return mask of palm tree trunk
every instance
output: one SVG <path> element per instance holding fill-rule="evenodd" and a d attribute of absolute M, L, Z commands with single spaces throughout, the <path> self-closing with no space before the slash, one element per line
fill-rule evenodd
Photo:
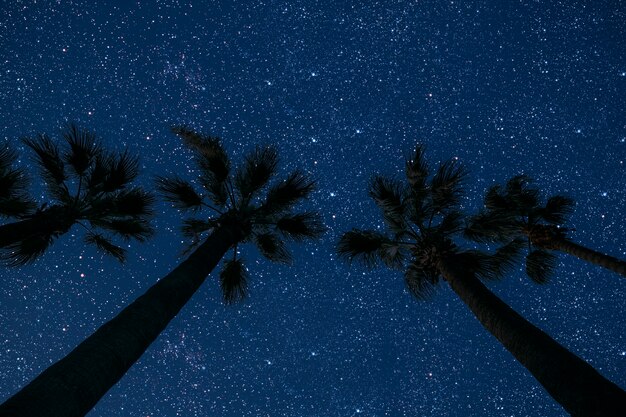
<path fill-rule="evenodd" d="M 545 225 L 539 224 L 528 228 L 524 228 L 523 232 L 530 240 L 532 244 L 544 249 L 557 250 L 567 253 L 590 263 L 603 267 L 626 277 L 626 262 L 608 255 L 593 250 L 577 244 L 569 240 L 566 235 L 566 230 L 553 225 Z"/>
<path fill-rule="evenodd" d="M 189 257 L 115 317 L 101 327 L 61 360 L 48 368 L 20 391 L 0 406 L 0 416 L 37 417 L 65 417 L 84 416 L 127 371 L 166 327 L 193 295 L 230 247 L 241 238 L 241 229 L 236 226 L 221 226 L 214 231 Z"/>
<path fill-rule="evenodd" d="M 464 270 L 461 263 L 453 258 L 441 265 L 441 273 L 454 291 L 470 309 L 485 328 L 502 343 L 505 348 L 540 382 L 550 395 L 568 412 L 573 416 L 588 417 L 616 417 L 623 416 L 626 409 L 626 393 L 616 385 L 599 374 L 594 368 L 559 344 L 544 332 L 523 318 L 495 295 L 472 274 Z"/>
<path fill-rule="evenodd" d="M 590 263 L 603 267 L 626 277 L 626 262 L 616 258 L 593 250 L 577 244 L 566 239 L 562 239 L 554 242 L 554 247 L 559 250 L 579 258 Z"/>

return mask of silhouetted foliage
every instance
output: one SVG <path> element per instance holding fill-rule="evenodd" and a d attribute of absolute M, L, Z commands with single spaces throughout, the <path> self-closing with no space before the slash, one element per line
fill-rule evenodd
<path fill-rule="evenodd" d="M 350 261 L 357 261 L 370 268 L 382 264 L 392 268 L 405 270 L 406 286 L 410 293 L 420 300 L 431 295 L 440 278 L 439 263 L 451 257 L 463 261 L 466 267 L 484 278 L 496 278 L 501 276 L 507 268 L 511 268 L 521 246 L 518 240 L 501 248 L 492 255 L 473 250 L 461 250 L 455 242 L 463 226 L 463 215 L 459 208 L 465 171 L 455 160 L 442 163 L 432 176 L 423 155 L 423 147 L 418 145 L 412 159 L 406 161 L 406 182 L 375 175 L 369 183 L 369 194 L 380 209 L 388 232 L 355 229 L 344 234 L 337 245 L 338 255 Z"/>
<path fill-rule="evenodd" d="M 478 213 L 470 218 L 464 233 L 466 237 L 478 242 L 505 242 L 515 239 L 523 239 L 527 242 L 526 269 L 527 275 L 537 284 L 547 283 L 554 273 L 558 258 L 549 251 L 557 250 L 569 253 L 585 260 L 607 268 L 626 276 L 626 262 L 580 246 L 572 242 L 567 235 L 570 230 L 564 226 L 574 207 L 574 201 L 566 196 L 558 195 L 548 197 L 543 204 L 539 189 L 532 186 L 532 180 L 523 174 L 510 178 L 505 186 L 495 185 L 487 190 L 484 200 L 484 208 Z"/>
<path fill-rule="evenodd" d="M 0 171 L 16 191 L 5 191 L 7 200 L 13 199 L 13 217 L 18 218 L 18 222 L 0 225 L 0 231 L 3 235 L 0 246 L 0 259 L 9 266 L 19 266 L 33 261 L 44 253 L 56 238 L 68 232 L 72 226 L 77 225 L 86 230 L 85 242 L 121 261 L 125 260 L 125 250 L 111 242 L 111 235 L 117 235 L 125 239 L 146 240 L 153 232 L 148 222 L 154 197 L 131 183 L 138 174 L 138 160 L 127 152 L 117 153 L 105 151 L 94 133 L 71 124 L 62 132 L 63 139 L 60 144 L 44 134 L 31 138 L 24 138 L 23 143 L 33 151 L 48 193 L 48 199 L 34 210 L 35 205 L 25 194 L 26 185 L 22 171 L 9 169 L 7 163 L 0 161 Z M 11 153 L 4 152 L 0 157 L 5 161 L 9 159 Z M 103 230 L 106 234 L 96 233 L 97 228 Z M 0 198 L 0 208 L 3 202 Z"/>
<path fill-rule="evenodd" d="M 157 187 L 165 199 L 172 203 L 174 207 L 184 211 L 198 212 L 206 208 L 212 213 L 206 218 L 196 217 L 185 219 L 182 229 L 183 235 L 192 240 L 183 254 L 189 253 L 209 234 L 227 220 L 241 223 L 248 232 L 240 241 L 254 243 L 261 255 L 273 262 L 291 263 L 292 257 L 285 240 L 301 241 L 320 237 L 325 230 L 319 213 L 312 211 L 293 212 L 294 206 L 309 197 L 314 188 L 314 181 L 300 171 L 291 172 L 285 179 L 272 182 L 278 171 L 279 160 L 277 150 L 271 146 L 259 146 L 245 155 L 242 163 L 233 171 L 230 160 L 219 138 L 199 133 L 186 126 L 176 126 L 171 129 L 191 149 L 199 174 L 197 181 L 190 182 L 175 176 L 156 177 Z M 237 258 L 237 246 L 233 258 L 224 262 L 221 278 L 224 302 L 229 303 L 243 300 L 248 293 L 247 286 L 248 279 L 247 270 L 242 260 Z"/>
<path fill-rule="evenodd" d="M 270 147 L 258 147 L 244 158 L 244 162 L 233 174 L 230 161 L 219 139 L 198 133 L 186 127 L 176 127 L 172 130 L 179 135 L 192 151 L 199 173 L 197 181 L 187 181 L 177 177 L 157 177 L 157 187 L 165 198 L 180 210 L 194 215 L 183 221 L 182 234 L 190 239 L 189 256 L 166 275 L 58 362 L 50 367 L 0 406 L 0 415 L 27 415 L 84 416 L 140 357 L 191 298 L 218 264 L 223 261 L 219 279 L 224 302 L 228 304 L 244 300 L 248 293 L 248 270 L 238 252 L 239 245 L 253 242 L 264 257 L 277 262 L 290 262 L 292 258 L 285 242 L 317 238 L 325 231 L 319 213 L 309 210 L 295 211 L 293 207 L 311 194 L 315 183 L 299 171 L 271 184 L 278 167 L 277 151 Z M 136 218 L 110 218 L 121 214 L 126 206 L 129 214 L 141 213 L 146 206 L 144 193 L 117 190 L 111 195 L 103 191 L 135 175 L 133 162 L 125 155 L 121 161 L 93 155 L 93 167 L 83 171 L 88 183 L 100 189 L 95 194 L 87 189 L 69 201 L 81 201 L 84 194 L 98 203 L 89 205 L 92 225 L 111 230 L 124 237 L 145 238 L 144 225 Z M 122 261 L 126 254 L 100 233 L 89 232 L 85 240 Z M 110 169 L 123 171 L 112 181 L 107 181 Z M 40 249 L 46 242 L 26 242 Z M 202 218 L 204 208 L 212 213 Z M 224 258 L 231 249 L 232 257 Z"/>
<path fill-rule="evenodd" d="M 464 228 L 464 217 L 460 207 L 465 171 L 454 161 L 443 162 L 432 176 L 424 157 L 422 146 L 418 146 L 413 157 L 405 163 L 406 182 L 375 175 L 369 185 L 369 194 L 381 211 L 386 227 L 383 231 L 354 229 L 343 234 L 337 245 L 337 254 L 349 262 L 356 261 L 370 268 L 381 266 L 403 270 L 407 290 L 415 299 L 424 300 L 433 296 L 440 281 L 444 280 L 467 306 L 481 323 L 526 368 L 571 415 L 605 416 L 611 410 L 625 409 L 626 393 L 514 311 L 477 279 L 499 279 L 515 266 L 517 258 L 528 242 L 519 233 L 520 229 L 541 219 L 556 228 L 547 230 L 552 234 L 562 232 L 552 224 L 562 221 L 571 209 L 572 201 L 564 197 L 552 197 L 545 206 L 538 206 L 539 194 L 537 190 L 527 188 L 527 178 L 519 176 L 511 180 L 503 191 L 497 186 L 489 190 L 484 203 L 488 209 L 477 216 L 464 234 L 481 241 L 496 241 L 504 243 L 491 254 L 475 249 L 464 249 L 459 246 Z M 537 282 L 543 283 L 556 262 L 554 256 L 543 250 L 534 250 L 527 257 L 527 273 Z"/>
<path fill-rule="evenodd" d="M 21 168 L 15 167 L 18 156 L 16 152 L 7 143 L 3 143 L 0 149 L 0 217 L 20 218 L 32 213 L 36 207 L 35 202 L 29 197 L 27 192 L 29 183 L 25 171 Z"/>

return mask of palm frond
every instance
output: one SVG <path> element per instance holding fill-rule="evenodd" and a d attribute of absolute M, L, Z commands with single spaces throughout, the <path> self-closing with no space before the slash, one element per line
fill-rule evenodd
<path fill-rule="evenodd" d="M 466 170 L 455 160 L 450 160 L 441 164 L 431 181 L 431 196 L 434 211 L 438 213 L 445 211 L 456 206 L 460 203 L 460 199 L 462 195 L 462 190 L 461 186 L 466 174 Z"/>
<path fill-rule="evenodd" d="M 419 261 L 413 260 L 406 269 L 404 276 L 406 286 L 409 293 L 419 300 L 428 300 L 434 295 L 439 279 L 439 274 L 435 271 L 423 268 Z"/>
<path fill-rule="evenodd" d="M 55 184 L 57 183 L 46 183 L 47 188 L 48 192 L 52 198 L 62 204 L 69 205 L 74 202 L 74 198 L 71 194 L 65 183 Z"/>
<path fill-rule="evenodd" d="M 204 188 L 207 192 L 207 196 L 212 203 L 219 208 L 223 208 L 227 205 L 229 198 L 229 194 L 226 181 L 217 181 L 213 176 L 209 175 L 202 175 L 198 178 L 200 183 Z"/>
<path fill-rule="evenodd" d="M 270 187 L 268 191 L 267 196 L 259 211 L 265 215 L 279 215 L 287 211 L 300 201 L 308 197 L 315 187 L 315 182 L 306 175 L 299 171 L 294 171 L 284 180 Z"/>
<path fill-rule="evenodd" d="M 23 173 L 16 170 L 9 171 L 0 171 L 0 199 L 5 198 L 11 198 L 17 196 L 15 195 L 24 194 L 26 190 L 26 178 Z"/>
<path fill-rule="evenodd" d="M 232 304 L 244 300 L 248 293 L 248 273 L 241 259 L 226 260 L 220 274 L 220 281 L 223 299 L 226 304 Z"/>
<path fill-rule="evenodd" d="M 202 198 L 195 190 L 191 184 L 176 176 L 172 177 L 167 177 L 157 176 L 155 180 L 157 188 L 165 200 L 172 203 L 174 207 L 184 210 L 196 210 L 202 207 Z"/>
<path fill-rule="evenodd" d="M 394 234 L 399 235 L 406 233 L 408 227 L 405 218 L 406 214 L 405 210 L 404 197 L 405 193 L 403 184 L 401 182 L 378 175 L 375 175 L 371 180 L 369 186 L 369 194 L 375 202 L 382 212 L 384 220 Z"/>
<path fill-rule="evenodd" d="M 416 149 L 411 159 L 406 161 L 405 166 L 405 173 L 409 184 L 412 189 L 419 192 L 425 190 L 426 186 L 426 181 L 429 174 L 429 168 L 424 156 L 424 146 L 420 145 L 417 145 Z"/>
<path fill-rule="evenodd" d="M 109 157 L 108 165 L 108 173 L 102 185 L 102 191 L 107 192 L 111 192 L 119 190 L 125 187 L 137 177 L 139 170 L 139 161 L 138 157 L 130 155 L 127 150 L 117 155 L 113 155 Z"/>
<path fill-rule="evenodd" d="M 557 195 L 549 198 L 543 208 L 539 209 L 539 216 L 547 222 L 556 225 L 561 225 L 565 223 L 568 217 L 573 211 L 575 203 L 573 199 L 561 195 Z"/>
<path fill-rule="evenodd" d="M 142 189 L 138 187 L 128 189 L 124 189 L 110 193 L 102 193 L 95 195 L 90 195 L 84 200 L 86 205 L 82 213 L 87 218 L 91 219 L 111 217 L 130 217 L 147 219 L 153 214 L 152 210 L 152 206 L 155 200 L 153 195 L 146 192 Z"/>
<path fill-rule="evenodd" d="M 203 156 L 198 163 L 203 178 L 207 178 L 202 182 L 208 185 L 211 184 L 211 189 L 215 188 L 214 184 L 224 184 L 228 177 L 230 170 L 230 165 L 225 152 L 212 157 Z"/>
<path fill-rule="evenodd" d="M 199 166 L 204 176 L 211 177 L 219 183 L 223 183 L 226 179 L 230 171 L 230 161 L 218 137 L 213 137 L 201 134 L 186 126 L 181 125 L 171 127 L 172 132 L 179 136 L 185 144 L 193 150 L 199 158 Z"/>
<path fill-rule="evenodd" d="M 138 187 L 132 187 L 132 188 L 121 190 L 114 194 L 113 204 L 110 211 L 107 212 L 112 215 L 119 216 L 144 217 L 151 216 L 153 213 L 152 207 L 155 201 L 155 196 Z"/>
<path fill-rule="evenodd" d="M 484 205 L 487 210 L 492 211 L 500 210 L 501 211 L 507 211 L 511 209 L 511 206 L 502 193 L 501 186 L 499 185 L 492 185 L 487 191 L 485 195 L 484 201 Z"/>
<path fill-rule="evenodd" d="M 511 200 L 513 200 L 518 212 L 529 217 L 529 220 L 532 222 L 540 203 L 540 191 L 537 189 L 527 189 L 520 195 Z"/>
<path fill-rule="evenodd" d="M 97 249 L 107 255 L 113 256 L 121 262 L 125 262 L 126 257 L 126 253 L 124 249 L 115 245 L 102 235 L 97 233 L 89 232 L 85 237 L 85 241 L 86 243 L 95 245 Z"/>
<path fill-rule="evenodd" d="M 286 246 L 284 241 L 277 235 L 270 232 L 264 233 L 254 233 L 253 240 L 261 254 L 269 260 L 274 262 L 290 264 L 292 260 L 291 255 Z"/>
<path fill-rule="evenodd" d="M 378 253 L 378 258 L 388 267 L 392 269 L 403 269 L 406 258 L 405 249 L 399 244 L 395 242 L 389 241 L 384 243 L 383 244 Z"/>
<path fill-rule="evenodd" d="M 539 198 L 540 194 L 538 188 L 531 188 L 532 179 L 525 175 L 517 175 L 508 181 L 505 188 L 505 197 L 509 202 L 511 208 L 521 215 L 528 215 L 539 206 Z"/>
<path fill-rule="evenodd" d="M 350 262 L 356 261 L 369 268 L 374 268 L 382 261 L 381 256 L 383 247 L 387 244 L 393 243 L 383 234 L 378 232 L 366 230 L 354 229 L 343 234 L 340 239 L 337 245 L 337 253 L 341 259 L 343 258 Z"/>
<path fill-rule="evenodd" d="M 197 132 L 188 126 L 186 125 L 175 125 L 170 128 L 172 132 L 180 137 L 185 145 L 191 148 L 198 150 L 202 149 L 206 139 L 203 135 Z"/>
<path fill-rule="evenodd" d="M 45 252 L 51 244 L 53 240 L 53 236 L 48 234 L 31 236 L 16 243 L 0 249 L 0 261 L 4 266 L 15 267 L 22 266 L 33 262 Z"/>
<path fill-rule="evenodd" d="M 230 162 L 225 150 L 218 138 L 201 134 L 188 127 L 183 125 L 171 127 L 172 132 L 179 136 L 183 141 L 183 143 L 192 149 L 197 158 L 197 162 L 201 173 L 199 180 L 208 193 L 208 197 L 213 203 L 219 207 L 224 207 L 228 200 L 228 192 L 226 183 L 230 170 Z"/>
<path fill-rule="evenodd" d="M 320 215 L 316 212 L 306 211 L 308 212 L 286 215 L 280 218 L 276 223 L 276 229 L 286 238 L 296 241 L 301 241 L 308 238 L 318 238 L 326 231 Z"/>
<path fill-rule="evenodd" d="M 183 225 L 181 229 L 183 236 L 191 238 L 199 238 L 200 235 L 210 230 L 218 225 L 217 221 L 213 219 L 204 220 L 202 219 L 191 218 L 183 220 Z"/>
<path fill-rule="evenodd" d="M 12 169 L 13 164 L 15 163 L 18 158 L 17 152 L 5 142 L 0 149 L 0 172 Z"/>
<path fill-rule="evenodd" d="M 470 217 L 467 225 L 463 231 L 465 238 L 481 243 L 494 242 L 506 242 L 519 235 L 523 225 L 518 220 L 517 216 L 508 211 L 502 210 L 496 210 L 492 211 L 483 211 L 475 215 Z"/>
<path fill-rule="evenodd" d="M 533 182 L 532 178 L 524 174 L 520 174 L 510 178 L 507 182 L 505 189 L 505 194 L 510 195 L 517 195 L 521 193 Z"/>
<path fill-rule="evenodd" d="M 438 233 L 444 236 L 449 236 L 457 233 L 463 230 L 463 218 L 464 216 L 462 212 L 457 210 L 451 210 L 442 217 L 441 221 L 435 228 Z"/>
<path fill-rule="evenodd" d="M 478 250 L 466 250 L 455 254 L 455 262 L 457 262 L 461 265 L 463 269 L 484 279 L 490 280 L 499 278 L 497 266 L 493 256 Z"/>
<path fill-rule="evenodd" d="M 428 190 L 424 189 L 423 195 L 417 195 L 412 189 L 404 201 L 405 212 L 407 219 L 414 224 L 421 225 L 429 218 L 431 210 L 430 209 L 430 204 L 427 197 Z"/>
<path fill-rule="evenodd" d="M 557 258 L 554 254 L 544 250 L 538 249 L 530 252 L 526 258 L 526 272 L 533 282 L 540 284 L 544 284 L 548 282 L 553 275 L 556 268 Z"/>
<path fill-rule="evenodd" d="M 62 134 L 69 146 L 69 151 L 64 154 L 64 159 L 66 164 L 70 165 L 78 176 L 83 176 L 92 163 L 94 157 L 102 150 L 97 142 L 95 134 L 85 129 L 79 129 L 75 124 L 70 124 Z"/>
<path fill-rule="evenodd" d="M 35 211 L 37 205 L 34 201 L 30 200 L 28 196 L 15 196 L 17 197 L 0 198 L 0 217 L 9 217 L 22 218 L 31 214 Z"/>
<path fill-rule="evenodd" d="M 47 183 L 54 184 L 62 184 L 67 178 L 64 169 L 64 164 L 57 146 L 46 134 L 40 134 L 36 139 L 28 138 L 23 138 L 22 141 L 37 154 L 37 162 L 41 169 L 43 178 Z"/>
<path fill-rule="evenodd" d="M 7 217 L 22 217 L 33 212 L 36 206 L 35 202 L 27 195 L 27 191 L 29 182 L 24 170 L 19 168 L 13 168 L 13 164 L 17 158 L 17 154 L 6 144 L 0 151 L 0 216 Z"/>
<path fill-rule="evenodd" d="M 515 239 L 499 247 L 491 256 L 493 264 L 493 269 L 492 273 L 494 278 L 503 278 L 505 274 L 514 268 L 517 262 L 522 250 L 525 246 L 525 241 L 522 239 Z"/>
<path fill-rule="evenodd" d="M 89 219 L 93 226 L 102 228 L 114 233 L 126 239 L 135 239 L 141 242 L 145 241 L 153 235 L 154 231 L 147 221 L 143 219 L 130 217 L 128 218 L 97 218 Z"/>
<path fill-rule="evenodd" d="M 24 194 L 27 190 L 28 184 L 28 178 L 24 169 L 12 167 L 17 159 L 17 153 L 6 144 L 0 151 L 0 198 L 6 198 L 13 197 L 20 194 Z"/>
<path fill-rule="evenodd" d="M 219 138 L 203 134 L 198 132 L 186 125 L 176 125 L 171 127 L 171 131 L 182 139 L 184 144 L 193 150 L 207 157 L 215 157 L 226 153 L 221 143 Z"/>
<path fill-rule="evenodd" d="M 105 153 L 103 150 L 96 155 L 87 173 L 87 194 L 95 194 L 101 191 L 110 173 L 115 157 L 113 154 Z"/>
<path fill-rule="evenodd" d="M 245 156 L 245 161 L 235 175 L 235 185 L 239 191 L 242 197 L 248 199 L 261 190 L 268 182 L 275 173 L 278 165 L 278 153 L 276 148 L 272 146 L 261 147 L 257 146 L 254 151 Z"/>

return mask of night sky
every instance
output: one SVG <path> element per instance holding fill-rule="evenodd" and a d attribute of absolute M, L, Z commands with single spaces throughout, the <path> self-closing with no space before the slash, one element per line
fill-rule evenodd
<path fill-rule="evenodd" d="M 481 206 L 484 189 L 517 173 L 528 173 L 548 193 L 564 193 L 578 202 L 570 223 L 573 241 L 625 259 L 626 255 L 626 23 L 626 4 L 618 1 L 389 1 L 379 2 L 289 1 L 211 2 L 188 1 L 124 2 L 4 1 L 0 13 L 0 140 L 12 141 L 33 177 L 32 195 L 45 201 L 31 154 L 18 139 L 44 131 L 57 139 L 68 121 L 95 131 L 109 149 L 127 149 L 142 156 L 139 183 L 151 189 L 154 175 L 175 173 L 194 179 L 191 155 L 167 128 L 174 123 L 187 123 L 204 132 L 220 136 L 235 162 L 256 144 L 276 143 L 281 154 L 281 174 L 300 166 L 320 184 L 309 205 L 322 211 L 328 231 L 320 242 L 294 247 L 294 266 L 271 265 L 249 247 L 242 249 L 252 276 L 248 301 L 225 307 L 213 275 L 132 369 L 98 404 L 89 416 L 304 416 L 562 416 L 566 413 L 483 327 L 444 283 L 432 301 L 415 301 L 405 289 L 402 274 L 383 269 L 370 271 L 338 261 L 332 251 L 341 233 L 352 228 L 379 228 L 383 222 L 365 187 L 374 172 L 401 177 L 404 161 L 418 142 L 425 143 L 431 164 L 456 156 L 469 170 L 464 207 L 471 213 Z M 165 203 L 156 204 L 156 236 L 146 244 L 130 243 L 127 263 L 122 265 L 83 245 L 83 232 L 76 226 L 33 265 L 3 270 L 0 285 L 0 402 L 61 357 L 180 262 L 184 242 L 178 229 L 183 215 Z M 547 286 L 533 285 L 520 269 L 502 281 L 488 284 L 503 300 L 624 389 L 626 385 L 626 281 L 618 276 L 561 254 L 557 274 Z"/>

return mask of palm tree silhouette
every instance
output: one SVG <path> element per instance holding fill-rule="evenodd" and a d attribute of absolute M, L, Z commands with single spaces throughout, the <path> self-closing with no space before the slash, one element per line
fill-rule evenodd
<path fill-rule="evenodd" d="M 406 175 L 408 184 L 377 175 L 371 181 L 369 193 L 381 210 L 387 228 L 386 232 L 353 229 L 342 236 L 338 244 L 338 255 L 350 261 L 355 260 L 371 268 L 381 264 L 391 268 L 404 270 L 404 278 L 409 292 L 418 299 L 425 299 L 433 294 L 440 280 L 445 281 L 474 314 L 480 322 L 544 387 L 552 397 L 574 416 L 617 416 L 626 409 L 626 393 L 587 364 L 517 313 L 490 291 L 478 278 L 498 278 L 510 268 L 524 241 L 513 240 L 501 247 L 492 256 L 477 250 L 462 249 L 458 243 L 463 227 L 463 215 L 459 209 L 462 182 L 466 172 L 454 161 L 443 162 L 429 180 L 429 168 L 423 156 L 423 148 L 418 145 L 414 158 L 406 162 Z"/>
<path fill-rule="evenodd" d="M 0 260 L 10 266 L 19 266 L 33 261 L 43 254 L 56 238 L 68 232 L 74 224 L 86 229 L 85 241 L 121 261 L 125 260 L 125 249 L 113 244 L 107 235 L 95 231 L 99 229 L 126 239 L 146 240 L 153 232 L 148 223 L 153 197 L 138 187 L 129 185 L 138 174 L 138 160 L 127 153 L 116 154 L 105 151 L 93 133 L 70 124 L 63 133 L 66 148 L 64 152 L 46 135 L 23 139 L 24 143 L 35 152 L 48 193 L 48 201 L 38 206 L 27 197 L 25 178 L 22 171 L 11 168 L 6 162 L 15 156 L 11 151 L 3 151 L 1 166 L 3 185 L 7 184 L 6 195 L 0 202 L 4 214 L 18 219 L 17 221 L 0 225 Z"/>
<path fill-rule="evenodd" d="M 239 243 L 254 242 L 263 256 L 273 261 L 288 262 L 291 258 L 284 241 L 299 241 L 320 236 L 324 229 L 318 213 L 312 211 L 294 212 L 294 206 L 310 195 L 314 188 L 314 182 L 297 170 L 281 181 L 267 185 L 277 172 L 278 158 L 276 150 L 271 147 L 258 147 L 246 157 L 239 169 L 233 175 L 227 154 L 217 138 L 199 134 L 183 125 L 173 129 L 192 150 L 201 174 L 199 181 L 204 190 L 205 196 L 198 193 L 192 184 L 177 177 L 158 177 L 158 186 L 165 198 L 181 209 L 195 211 L 205 208 L 212 210 L 210 217 L 186 219 L 183 232 L 192 239 L 191 255 L 116 316 L 101 327 L 65 357 L 42 373 L 24 388 L 0 406 L 0 415 L 39 416 L 84 416 L 109 389 L 118 381 L 166 327 L 197 290 L 228 250 L 233 249 L 233 257 L 226 260 L 219 277 L 225 302 L 229 303 L 243 299 L 247 293 L 247 270 L 237 252 Z M 265 197 L 259 195 L 266 190 Z"/>
<path fill-rule="evenodd" d="M 546 283 L 553 274 L 556 264 L 556 256 L 550 251 L 561 251 L 577 257 L 583 260 L 603 267 L 626 277 L 626 262 L 605 254 L 590 249 L 573 242 L 567 236 L 568 229 L 564 226 L 574 207 L 574 200 L 561 195 L 550 196 L 542 205 L 539 188 L 531 187 L 532 180 L 522 174 L 509 179 L 505 187 L 495 185 L 489 188 L 484 199 L 484 210 L 471 217 L 465 232 L 467 238 L 480 242 L 503 242 L 521 238 L 526 241 L 529 249 L 526 259 L 526 273 L 536 283 Z"/>

